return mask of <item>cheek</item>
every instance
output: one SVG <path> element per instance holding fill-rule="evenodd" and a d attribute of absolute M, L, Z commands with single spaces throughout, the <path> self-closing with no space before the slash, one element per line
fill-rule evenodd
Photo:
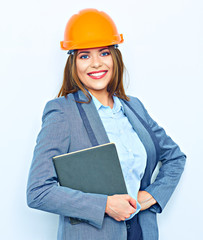
<path fill-rule="evenodd" d="M 80 79 L 82 74 L 81 72 L 81 69 L 79 68 L 77 68 L 77 74 Z"/>
<path fill-rule="evenodd" d="M 81 64 L 81 61 L 77 61 L 76 59 L 76 69 L 77 75 L 81 82 L 85 85 L 87 84 L 87 66 L 83 61 Z"/>
<path fill-rule="evenodd" d="M 85 71 L 85 67 L 84 64 L 83 64 L 79 61 L 76 60 L 76 70 L 79 78 L 83 75 Z"/>
<path fill-rule="evenodd" d="M 109 64 L 109 71 L 112 78 L 113 72 L 113 62 Z"/>
<path fill-rule="evenodd" d="M 106 64 L 111 72 L 112 70 L 113 72 L 113 59 L 111 57 Z"/>

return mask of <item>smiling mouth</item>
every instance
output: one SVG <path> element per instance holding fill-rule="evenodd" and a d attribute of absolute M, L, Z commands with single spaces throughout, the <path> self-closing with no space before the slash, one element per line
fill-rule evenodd
<path fill-rule="evenodd" d="M 104 77 L 108 71 L 106 70 L 104 71 L 100 71 L 88 73 L 89 76 L 94 79 L 99 79 Z"/>

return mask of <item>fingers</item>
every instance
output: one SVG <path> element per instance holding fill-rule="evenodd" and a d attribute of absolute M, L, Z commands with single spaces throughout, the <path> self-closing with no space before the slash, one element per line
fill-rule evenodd
<path fill-rule="evenodd" d="M 137 204 L 136 200 L 129 195 L 128 194 L 124 194 L 126 195 L 123 195 L 128 202 L 129 202 L 132 207 L 136 209 L 137 208 Z"/>
<path fill-rule="evenodd" d="M 116 220 L 119 221 L 123 221 L 131 216 L 131 214 L 135 213 L 136 211 L 136 200 L 129 196 L 130 195 L 124 194 L 126 195 L 118 195 L 108 196 L 107 200 L 107 204 L 105 212 L 110 216 Z"/>
<path fill-rule="evenodd" d="M 134 209 L 138 208 L 137 207 L 137 203 L 136 200 L 131 197 L 130 198 L 129 202 Z"/>
<path fill-rule="evenodd" d="M 136 208 L 132 207 L 131 207 L 129 211 L 130 213 L 130 215 L 136 212 Z"/>

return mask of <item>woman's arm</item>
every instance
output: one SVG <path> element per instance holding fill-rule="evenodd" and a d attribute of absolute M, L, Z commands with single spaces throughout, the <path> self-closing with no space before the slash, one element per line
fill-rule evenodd
<path fill-rule="evenodd" d="M 175 189 L 179 181 L 181 176 L 184 169 L 186 157 L 184 153 L 180 149 L 178 145 L 166 134 L 165 130 L 156 123 L 150 116 L 147 111 L 144 107 L 142 103 L 137 99 L 139 102 L 139 107 L 137 106 L 145 119 L 146 119 L 147 123 L 153 132 L 160 148 L 160 152 L 159 161 L 161 161 L 161 166 L 158 174 L 154 182 L 144 189 L 145 193 L 139 193 L 139 199 L 143 199 L 144 194 L 146 197 L 146 192 L 150 194 L 154 199 L 157 202 L 151 206 L 150 209 L 151 211 L 160 213 L 163 209 L 167 203 Z"/>
<path fill-rule="evenodd" d="M 140 191 L 139 190 L 137 199 L 139 203 L 141 206 L 141 211 L 145 210 L 149 208 L 153 205 L 156 204 L 157 201 L 147 192 L 145 191 Z"/>
<path fill-rule="evenodd" d="M 85 193 L 65 187 L 58 186 L 57 178 L 52 159 L 54 156 L 66 153 L 68 151 L 71 139 L 70 138 L 70 131 L 68 123 L 68 116 L 64 113 L 62 104 L 58 98 L 47 103 L 43 113 L 41 130 L 38 136 L 36 145 L 30 170 L 27 188 L 27 202 L 29 207 L 70 217 L 73 217 L 86 220 L 90 224 L 101 229 L 106 207 L 107 196 L 98 194 L 93 194 Z"/>

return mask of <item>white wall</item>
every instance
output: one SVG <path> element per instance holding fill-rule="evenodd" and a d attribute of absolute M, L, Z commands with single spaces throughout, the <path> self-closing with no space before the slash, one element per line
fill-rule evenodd
<path fill-rule="evenodd" d="M 0 90 L 1 118 L 0 130 L 1 138 L 1 188 L 0 207 L 1 225 L 0 238 L 8 240 L 16 239 L 23 240 L 56 240 L 58 217 L 48 213 L 30 209 L 26 206 L 26 188 L 27 178 L 37 135 L 40 129 L 42 112 L 46 102 L 57 95 L 62 81 L 63 70 L 67 56 L 66 52 L 60 50 L 59 43 L 62 39 L 66 23 L 70 16 L 83 8 L 92 7 L 105 11 L 113 18 L 117 25 L 119 32 L 124 34 L 125 42 L 120 46 L 129 75 L 129 85 L 127 93 L 137 96 L 141 99 L 152 116 L 180 146 L 188 158 L 185 171 L 179 185 L 163 213 L 158 217 L 161 240 L 180 240 L 203 239 L 203 230 L 200 216 L 203 212 L 202 201 L 203 197 L 202 186 L 203 165 L 202 160 L 202 145 L 203 141 L 202 128 L 203 115 L 202 111 L 203 49 L 203 5 L 201 0 L 172 0 L 168 1 L 156 0 L 135 1 L 125 0 L 110 1 L 80 0 L 71 1 L 37 0 L 33 1 L 17 0 L 19 1 L 9 0 L 0 3 L 0 76 L 1 86 Z"/>

